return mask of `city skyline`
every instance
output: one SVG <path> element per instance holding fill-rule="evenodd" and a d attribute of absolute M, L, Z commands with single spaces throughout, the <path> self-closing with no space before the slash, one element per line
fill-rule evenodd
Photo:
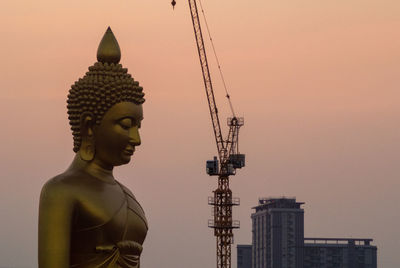
<path fill-rule="evenodd" d="M 256 210 L 251 214 L 252 226 L 252 241 L 251 245 L 237 245 L 237 256 L 238 268 L 279 268 L 283 267 L 292 268 L 326 268 L 335 267 L 352 268 L 356 267 L 369 268 L 377 268 L 377 247 L 371 244 L 373 238 L 355 238 L 352 236 L 347 238 L 339 237 L 304 237 L 304 210 L 302 206 L 304 202 L 296 201 L 295 197 L 271 197 L 267 198 L 259 198 L 258 204 L 252 209 Z M 323 218 L 327 215 L 319 215 Z"/>
<path fill-rule="evenodd" d="M 357 0 L 326 2 L 314 0 L 299 2 L 202 0 L 224 74 L 237 114 L 244 117 L 245 124 L 241 130 L 240 151 L 246 154 L 246 167 L 230 180 L 233 196 L 241 199 L 241 205 L 233 209 L 233 220 L 241 220 L 241 228 L 234 231 L 236 244 L 245 244 L 251 241 L 248 235 L 251 229 L 250 210 L 260 196 L 294 196 L 305 202 L 305 237 L 372 237 L 378 248 L 378 267 L 389 268 L 400 267 L 397 251 L 400 235 L 397 224 L 400 220 L 398 205 L 400 142 L 400 102 L 399 81 L 400 71 L 399 0 Z M 110 25 L 119 43 L 122 53 L 121 63 L 145 89 L 144 118 L 141 130 L 142 142 L 129 165 L 115 169 L 118 178 L 131 189 L 142 205 L 149 222 L 149 233 L 144 245 L 142 262 L 144 268 L 169 267 L 215 267 L 215 239 L 206 222 L 212 217 L 207 199 L 216 187 L 216 180 L 205 173 L 205 162 L 216 154 L 211 124 L 187 2 L 179 0 L 173 10 L 169 0 L 153 2 L 136 0 L 111 3 L 107 1 L 20 1 L 5 1 L 0 12 L 1 23 L 0 110 L 2 149 L 0 153 L 2 176 L 0 215 L 2 222 L 0 233 L 0 267 L 37 268 L 37 213 L 40 189 L 44 182 L 65 170 L 73 159 L 72 138 L 67 119 L 66 98 L 69 88 L 96 60 L 96 49 L 105 30 Z M 225 119 L 229 109 L 211 52 L 207 47 L 221 120 L 226 135 Z M 237 259 L 234 251 L 232 263 Z"/>

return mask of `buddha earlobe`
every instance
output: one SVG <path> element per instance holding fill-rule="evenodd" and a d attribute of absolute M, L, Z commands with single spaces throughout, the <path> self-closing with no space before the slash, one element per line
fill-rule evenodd
<path fill-rule="evenodd" d="M 81 144 L 79 151 L 79 154 L 82 160 L 86 161 L 90 161 L 93 160 L 95 153 L 95 145 L 93 131 L 93 121 L 92 116 L 86 114 L 82 116 L 81 124 L 82 134 L 83 132 Z"/>
<path fill-rule="evenodd" d="M 82 142 L 79 152 L 79 154 L 82 160 L 86 161 L 90 161 L 93 160 L 95 153 L 95 149 L 94 142 L 92 142 L 87 139 L 83 139 Z"/>

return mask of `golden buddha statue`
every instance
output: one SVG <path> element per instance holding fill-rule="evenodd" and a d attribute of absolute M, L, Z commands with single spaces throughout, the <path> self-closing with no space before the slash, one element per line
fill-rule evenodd
<path fill-rule="evenodd" d="M 91 66 L 85 76 L 77 81 L 70 89 L 67 102 L 68 113 L 73 136 L 75 157 L 69 168 L 63 173 L 51 179 L 43 186 L 40 199 L 39 218 L 39 268 L 107 268 L 139 268 L 142 247 L 148 228 L 143 210 L 133 194 L 113 177 L 113 167 L 129 163 L 136 146 L 140 145 L 139 129 L 143 118 L 142 105 L 144 101 L 143 89 L 119 63 L 121 56 L 119 46 L 110 28 L 108 28 L 99 46 L 97 53 L 97 62 Z"/>

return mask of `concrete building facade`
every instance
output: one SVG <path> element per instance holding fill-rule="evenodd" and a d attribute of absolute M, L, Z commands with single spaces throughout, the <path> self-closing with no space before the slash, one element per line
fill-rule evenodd
<path fill-rule="evenodd" d="M 304 268 L 377 268 L 377 247 L 370 244 L 372 239 L 341 238 L 340 238 L 304 238 Z"/>
<path fill-rule="evenodd" d="M 304 211 L 301 207 L 302 203 L 296 202 L 296 198 L 261 198 L 259 202 L 258 206 L 254 207 L 255 211 L 251 216 L 252 220 L 252 268 L 303 268 L 298 265 L 303 263 L 304 229 Z"/>
<path fill-rule="evenodd" d="M 252 245 L 237 245 L 237 268 L 252 268 Z"/>

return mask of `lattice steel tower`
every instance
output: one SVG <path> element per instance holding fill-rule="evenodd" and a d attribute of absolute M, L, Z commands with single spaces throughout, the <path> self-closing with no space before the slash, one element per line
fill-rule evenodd
<path fill-rule="evenodd" d="M 217 189 L 213 191 L 214 196 L 208 198 L 208 204 L 213 206 L 213 215 L 214 219 L 208 221 L 208 226 L 214 229 L 214 234 L 216 237 L 217 259 L 217 268 L 231 268 L 231 245 L 233 242 L 233 234 L 232 230 L 240 226 L 239 221 L 232 220 L 232 207 L 239 204 L 239 198 L 232 198 L 232 192 L 229 187 L 229 176 L 235 175 L 236 169 L 244 167 L 245 163 L 245 155 L 239 153 L 238 142 L 239 129 L 244 123 L 243 118 L 236 117 L 233 108 L 223 77 L 220 65 L 216 56 L 214 45 L 212 45 L 226 93 L 226 96 L 229 102 L 232 113 L 232 117 L 228 118 L 227 123 L 229 127 L 228 137 L 223 140 L 218 112 L 215 100 L 202 33 L 196 2 L 196 0 L 188 0 L 192 19 L 195 36 L 203 77 L 216 143 L 218 154 L 218 160 L 216 156 L 213 160 L 207 161 L 206 166 L 207 173 L 211 176 L 218 176 L 218 185 Z M 171 4 L 174 8 L 176 1 L 172 0 Z M 210 37 L 211 43 L 213 39 Z"/>

